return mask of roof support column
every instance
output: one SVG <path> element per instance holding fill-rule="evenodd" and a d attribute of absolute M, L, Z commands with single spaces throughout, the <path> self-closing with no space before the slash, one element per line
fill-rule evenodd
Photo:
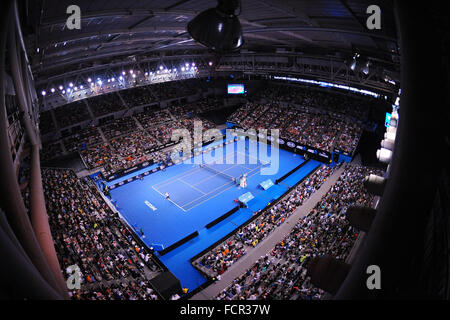
<path fill-rule="evenodd" d="M 15 223 L 15 231 L 20 233 L 19 240 L 27 242 L 28 253 L 36 266 L 47 281 L 63 298 L 68 298 L 67 289 L 56 254 L 49 226 L 42 185 L 39 155 L 40 140 L 33 120 L 31 86 L 24 48 L 17 45 L 22 43 L 17 6 L 17 1 L 13 1 L 9 14 L 9 29 L 8 48 L 15 90 L 19 103 L 19 107 L 23 114 L 23 122 L 26 130 L 26 134 L 32 147 L 31 180 L 31 224 L 27 216 L 16 178 L 11 177 L 9 183 L 11 184 L 9 201 L 17 203 L 15 210 L 6 212 Z M 8 153 L 2 153 L 3 156 L 8 157 Z M 11 150 L 5 147 L 1 150 Z M 9 170 L 13 176 L 14 170 Z"/>

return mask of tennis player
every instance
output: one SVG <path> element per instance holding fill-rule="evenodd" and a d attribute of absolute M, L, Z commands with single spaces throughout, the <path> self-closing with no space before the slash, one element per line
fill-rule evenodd
<path fill-rule="evenodd" d="M 164 195 L 164 196 L 166 200 L 170 200 L 170 197 L 168 192 L 167 191 Z"/>

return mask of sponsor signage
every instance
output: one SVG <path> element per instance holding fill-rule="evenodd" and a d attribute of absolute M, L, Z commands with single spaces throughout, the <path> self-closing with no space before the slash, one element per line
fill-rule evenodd
<path fill-rule="evenodd" d="M 325 163 L 329 163 L 329 159 L 331 159 L 331 154 L 329 152 L 309 146 L 307 146 L 291 141 L 285 141 L 281 136 L 278 141 L 280 148 L 293 152 L 300 150 L 307 153 L 309 157 L 314 159 Z M 239 128 L 235 131 L 244 132 L 248 135 L 255 135 L 251 130 L 246 132 L 243 128 Z M 266 135 L 260 132 L 257 136 L 262 139 L 266 139 Z M 272 141 L 273 138 L 270 135 L 270 131 L 268 131 L 267 140 Z"/>
<path fill-rule="evenodd" d="M 152 161 L 147 161 L 140 164 L 134 166 L 130 168 L 117 171 L 111 175 L 107 175 L 107 176 L 102 173 L 104 180 L 109 181 L 113 181 L 111 180 L 117 179 L 127 174 L 131 173 L 135 171 L 140 170 L 154 164 L 154 162 Z M 176 144 L 178 142 L 169 142 L 167 144 L 150 149 L 146 152 L 146 154 L 158 151 Z M 203 143 L 203 146 L 210 144 L 214 139 L 211 140 L 205 143 Z M 169 162 L 166 166 L 170 166 L 174 163 Z M 155 168 L 152 172 L 156 172 Z"/>
<path fill-rule="evenodd" d="M 154 211 L 158 210 L 157 209 L 153 204 L 146 200 L 146 201 L 143 202 L 148 206 L 148 207 Z"/>

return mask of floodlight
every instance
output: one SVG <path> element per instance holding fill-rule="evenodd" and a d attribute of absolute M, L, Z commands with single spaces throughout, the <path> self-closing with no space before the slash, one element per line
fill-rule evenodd
<path fill-rule="evenodd" d="M 215 8 L 211 8 L 198 14 L 195 18 L 188 23 L 187 30 L 194 40 L 216 52 L 232 52 L 241 48 L 243 44 L 243 39 L 242 28 L 238 18 L 235 13 L 237 9 L 241 7 L 240 0 L 218 0 L 218 4 Z"/>

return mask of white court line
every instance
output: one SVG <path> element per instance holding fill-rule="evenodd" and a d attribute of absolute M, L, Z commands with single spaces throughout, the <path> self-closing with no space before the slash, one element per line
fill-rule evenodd
<path fill-rule="evenodd" d="M 258 160 L 262 165 L 264 165 L 270 164 L 270 162 L 266 162 L 261 160 L 257 157 L 255 157 L 249 154 L 247 154 L 237 151 L 236 154 L 239 154 L 250 157 L 257 160 L 257 163 L 255 164 L 258 164 Z"/>
<path fill-rule="evenodd" d="M 202 168 L 198 167 L 194 169 L 192 169 L 186 172 L 176 176 L 163 181 L 157 184 L 154 185 L 160 187 L 161 187 L 176 181 L 176 180 L 180 180 L 183 178 L 187 177 L 200 170 Z M 208 178 L 200 181 L 200 182 L 205 181 L 211 178 L 211 177 Z M 226 159 L 228 158 L 228 154 L 225 158 Z M 197 185 L 199 184 L 194 184 Z M 234 153 L 233 154 L 234 156 Z"/>
<path fill-rule="evenodd" d="M 229 187 L 218 193 L 212 197 L 204 200 L 204 201 L 201 202 L 191 208 L 187 209 L 190 210 L 191 210 L 196 207 L 216 197 L 222 193 L 228 190 L 232 187 L 233 187 L 233 185 Z M 250 178 L 258 173 L 256 172 L 252 174 L 247 177 Z M 201 197 L 194 200 L 195 201 L 201 198 Z M 192 200 L 191 203 L 193 202 Z"/>
<path fill-rule="evenodd" d="M 204 196 L 209 194 L 224 186 L 226 186 L 226 184 L 219 187 L 208 193 L 204 193 L 204 192 L 194 187 L 199 184 L 193 185 L 192 185 L 188 183 L 183 180 L 181 180 L 180 175 L 175 177 L 174 177 L 164 181 L 161 183 L 152 186 L 152 188 L 164 197 L 165 197 L 160 191 L 156 189 L 156 187 L 160 188 L 161 187 L 177 181 L 177 180 L 182 182 L 189 186 L 190 187 L 202 193 L 203 195 L 199 197 L 188 203 L 186 204 L 189 204 L 203 197 Z M 202 168 L 199 167 L 198 168 L 192 169 L 189 171 L 185 173 L 181 174 L 182 178 L 189 176 L 198 171 Z M 214 174 L 214 175 L 202 180 L 198 183 L 214 178 L 214 177 L 220 175 L 218 174 Z M 170 199 L 167 199 L 170 201 L 175 204 L 175 205 L 181 209 L 186 212 L 186 210 L 180 206 Z M 234 167 L 235 167 L 235 165 L 227 169 L 228 170 Z"/>
<path fill-rule="evenodd" d="M 219 174 L 217 173 L 215 174 L 211 171 L 207 171 L 212 174 L 213 175 L 211 175 L 208 177 L 199 181 L 198 183 L 194 184 L 194 186 L 196 186 L 204 182 L 205 181 L 209 180 L 217 176 L 219 176 Z"/>
<path fill-rule="evenodd" d="M 246 166 L 242 164 L 238 164 L 236 165 L 242 167 L 251 171 L 256 170 L 261 168 L 265 165 L 269 164 L 271 162 L 264 162 L 260 160 L 259 161 L 262 164 L 255 163 L 257 164 L 248 164 L 251 165 L 259 165 L 255 168 L 251 168 Z M 236 154 L 240 154 L 246 156 L 246 154 L 242 153 L 238 151 L 237 150 Z M 257 160 L 258 163 L 258 159 L 248 154 L 248 156 L 253 158 Z"/>
<path fill-rule="evenodd" d="M 245 166 L 241 164 L 242 165 L 238 165 L 236 166 L 242 167 L 251 171 L 259 169 L 263 167 L 264 165 L 261 164 L 254 168 L 250 168 Z"/>
<path fill-rule="evenodd" d="M 176 176 L 163 181 L 159 183 L 155 184 L 155 186 L 163 186 L 180 179 L 181 178 L 191 175 L 195 172 L 199 170 L 199 168 L 194 168 L 196 169 L 191 169 L 188 171 L 184 173 L 180 174 Z"/>
<path fill-rule="evenodd" d="M 236 153 L 233 149 L 233 152 L 231 153 L 225 154 L 225 157 L 221 157 L 222 163 L 217 163 L 220 164 L 234 164 L 232 163 L 227 163 L 228 157 L 229 159 L 231 155 L 232 156 L 234 161 L 234 156 Z M 209 163 L 204 163 L 207 164 Z M 209 164 L 211 164 L 210 162 Z M 214 164 L 216 164 L 215 162 Z"/>
<path fill-rule="evenodd" d="M 202 193 L 202 194 L 206 194 L 204 192 L 199 189 L 194 186 L 196 185 L 192 185 L 185 181 L 180 179 L 177 180 L 180 181 L 187 185 L 188 186 Z"/>
<path fill-rule="evenodd" d="M 230 164 L 228 163 L 227 162 L 227 160 L 231 155 L 234 159 L 234 155 L 238 153 L 238 152 L 233 149 L 230 153 L 225 153 L 225 157 L 221 157 L 221 159 L 225 161 L 225 162 L 221 163 L 224 164 Z M 223 146 L 221 147 L 213 150 L 221 149 L 226 150 L 224 151 L 228 150 Z M 223 154 L 221 155 L 223 156 Z M 232 162 L 231 164 L 233 164 Z M 203 160 L 203 157 L 202 158 Z"/>
<path fill-rule="evenodd" d="M 231 186 L 218 193 L 212 197 L 208 198 L 192 207 L 187 210 L 191 210 L 200 205 L 212 199 L 213 199 L 219 195 L 233 187 L 234 187 L 233 183 Z M 190 202 L 191 203 L 201 198 L 201 197 L 196 199 L 195 200 Z M 226 184 L 222 186 L 222 187 L 226 186 Z"/>
<path fill-rule="evenodd" d="M 200 184 L 201 182 L 206 181 L 210 179 L 220 175 L 220 173 L 221 173 L 225 173 L 227 175 L 228 175 L 225 171 L 229 170 L 239 165 L 234 165 L 231 167 L 227 168 L 227 169 L 222 171 L 218 170 L 217 170 L 219 173 L 215 173 L 212 171 L 207 171 L 209 172 L 213 174 L 213 175 L 207 178 L 200 181 L 199 183 L 195 184 L 196 185 Z M 230 175 L 229 175 L 230 177 L 235 178 L 234 176 Z M 205 170 L 207 170 L 206 168 Z"/>
<path fill-rule="evenodd" d="M 218 193 L 212 197 L 208 198 L 187 210 L 183 208 L 200 199 L 213 193 L 217 190 L 226 186 L 228 183 L 221 186 L 213 190 L 208 193 L 205 193 L 194 187 L 202 182 L 210 179 L 214 177 L 219 175 L 219 173 L 205 179 L 201 180 L 198 184 L 192 185 L 180 179 L 189 176 L 203 168 L 199 167 L 169 179 L 162 182 L 151 187 L 161 195 L 161 196 L 165 197 L 160 191 L 155 188 L 155 186 L 160 187 L 169 184 L 178 180 L 182 181 L 184 183 L 190 187 L 204 194 L 203 195 L 187 203 L 182 206 L 179 205 L 169 198 L 168 200 L 174 204 L 179 208 L 185 212 L 194 208 L 214 198 L 234 186 L 234 183 L 230 182 L 231 186 Z M 227 171 L 233 168 L 238 166 L 243 167 L 251 171 L 246 172 L 248 178 L 249 178 L 257 174 L 259 169 L 264 165 L 260 165 L 257 167 L 252 169 L 239 164 L 235 164 L 221 172 Z M 248 154 L 244 154 L 238 151 L 233 151 L 232 153 L 226 154 L 225 159 L 225 165 L 228 157 L 233 156 L 233 159 L 236 154 L 240 154 L 246 156 Z M 252 157 L 249 153 L 248 157 Z M 254 171 L 257 171 L 252 174 L 250 174 Z M 223 150 L 223 147 L 219 148 Z"/>
<path fill-rule="evenodd" d="M 165 199 L 171 202 L 177 206 L 179 208 L 185 212 L 187 212 L 186 210 L 173 201 L 169 198 L 170 199 Z M 158 190 L 152 186 L 152 188 L 162 196 L 165 198 L 165 196 Z"/>
<path fill-rule="evenodd" d="M 209 195 L 219 189 L 222 188 L 228 184 L 230 184 L 234 185 L 234 183 L 233 182 L 230 182 L 226 183 L 216 188 L 208 193 L 205 194 L 199 197 L 198 197 L 191 201 L 185 204 L 182 205 L 185 206 L 186 206 L 192 203 L 193 202 L 197 201 L 197 200 Z M 212 198 L 208 198 L 208 200 L 210 199 Z"/>
<path fill-rule="evenodd" d="M 202 196 L 197 198 L 190 202 L 186 204 L 183 204 L 183 208 L 184 207 L 204 197 L 205 196 L 209 195 L 218 189 L 222 188 L 223 187 L 227 185 L 225 184 Z M 219 195 L 225 191 L 231 188 L 233 185 L 228 188 L 218 193 L 212 197 L 206 199 L 188 210 L 190 210 L 202 204 L 203 203 L 212 199 Z M 257 174 L 259 172 L 256 172 L 248 176 L 248 178 L 249 178 Z M 250 173 L 255 170 L 251 170 L 246 174 Z"/>
<path fill-rule="evenodd" d="M 254 174 L 250 175 L 248 175 L 248 174 L 254 172 L 252 171 L 257 171 L 264 165 L 260 165 L 257 167 L 252 169 L 238 164 L 237 164 L 230 167 L 225 170 L 219 172 L 225 173 L 224 172 L 234 168 L 237 167 L 243 167 L 251 171 L 245 172 L 245 174 L 247 174 L 248 178 L 252 177 L 259 172 L 255 172 Z M 217 188 L 210 192 L 206 193 L 204 193 L 204 195 L 191 201 L 186 204 L 182 205 L 185 206 L 203 197 L 212 193 L 218 189 L 223 188 L 221 187 L 226 186 L 226 184 Z M 201 180 L 204 181 L 205 181 L 215 177 L 219 175 L 219 173 L 218 173 L 206 179 Z M 221 194 L 223 192 L 222 190 Z M 213 199 L 215 197 L 214 195 Z"/>
<path fill-rule="evenodd" d="M 240 154 L 245 156 L 249 155 L 248 156 L 257 160 L 258 162 L 258 159 L 261 163 L 266 164 L 271 163 L 269 162 L 265 162 L 261 160 L 257 157 L 252 156 L 250 153 L 246 154 L 247 153 L 243 153 L 239 151 L 234 152 L 237 154 Z"/>
<path fill-rule="evenodd" d="M 196 186 L 203 182 L 211 179 L 219 175 L 221 173 L 215 173 L 217 174 L 213 174 L 213 175 L 199 181 L 198 183 L 194 184 L 194 186 Z M 225 170 L 222 171 L 218 170 L 216 170 L 222 173 L 233 168 L 237 166 L 240 166 L 235 164 L 230 167 L 229 167 Z M 208 171 L 208 172 L 213 173 L 212 171 Z M 216 164 L 217 163 L 212 163 L 212 164 Z M 226 165 L 226 163 L 221 163 L 224 164 Z M 229 176 L 233 177 L 232 175 Z M 210 164 L 207 165 L 211 165 L 211 163 Z M 200 169 L 202 168 L 200 167 L 199 167 Z"/>
<path fill-rule="evenodd" d="M 198 197 L 191 201 L 186 204 L 184 204 L 182 205 L 184 206 L 182 207 L 177 204 L 169 198 L 168 200 L 175 204 L 175 205 L 181 209 L 186 212 L 188 210 L 185 210 L 183 207 L 191 203 L 200 199 L 227 185 L 228 183 L 232 183 L 233 186 L 234 184 L 233 182 L 229 182 L 220 186 L 217 188 L 208 193 L 205 193 L 195 188 L 195 187 L 184 181 L 179 179 L 176 179 L 183 182 L 190 187 L 199 191 L 204 194 L 202 196 Z M 152 186 L 152 188 L 164 197 L 166 197 L 160 191 L 155 188 L 155 186 Z M 213 178 L 219 174 L 216 174 L 204 180 L 203 181 Z M 174 182 L 177 180 L 173 181 Z"/>
<path fill-rule="evenodd" d="M 235 184 L 235 183 L 231 181 L 228 182 L 220 186 L 201 196 L 185 204 L 182 205 L 185 206 L 193 202 L 198 200 L 199 199 L 209 195 L 219 189 L 227 185 L 228 184 L 236 185 Z"/>
<path fill-rule="evenodd" d="M 204 179 L 200 180 L 201 181 L 193 185 L 194 186 L 196 186 L 203 182 L 215 177 L 219 175 L 218 173 L 214 174 L 213 173 L 212 171 L 207 171 L 212 174 L 213 174 L 211 177 L 211 175 Z M 237 166 L 238 165 L 234 165 L 233 167 Z M 185 182 L 184 181 L 180 179 L 180 181 L 181 181 Z M 230 167 L 229 169 L 231 169 Z M 220 172 L 222 172 L 221 170 Z"/>

